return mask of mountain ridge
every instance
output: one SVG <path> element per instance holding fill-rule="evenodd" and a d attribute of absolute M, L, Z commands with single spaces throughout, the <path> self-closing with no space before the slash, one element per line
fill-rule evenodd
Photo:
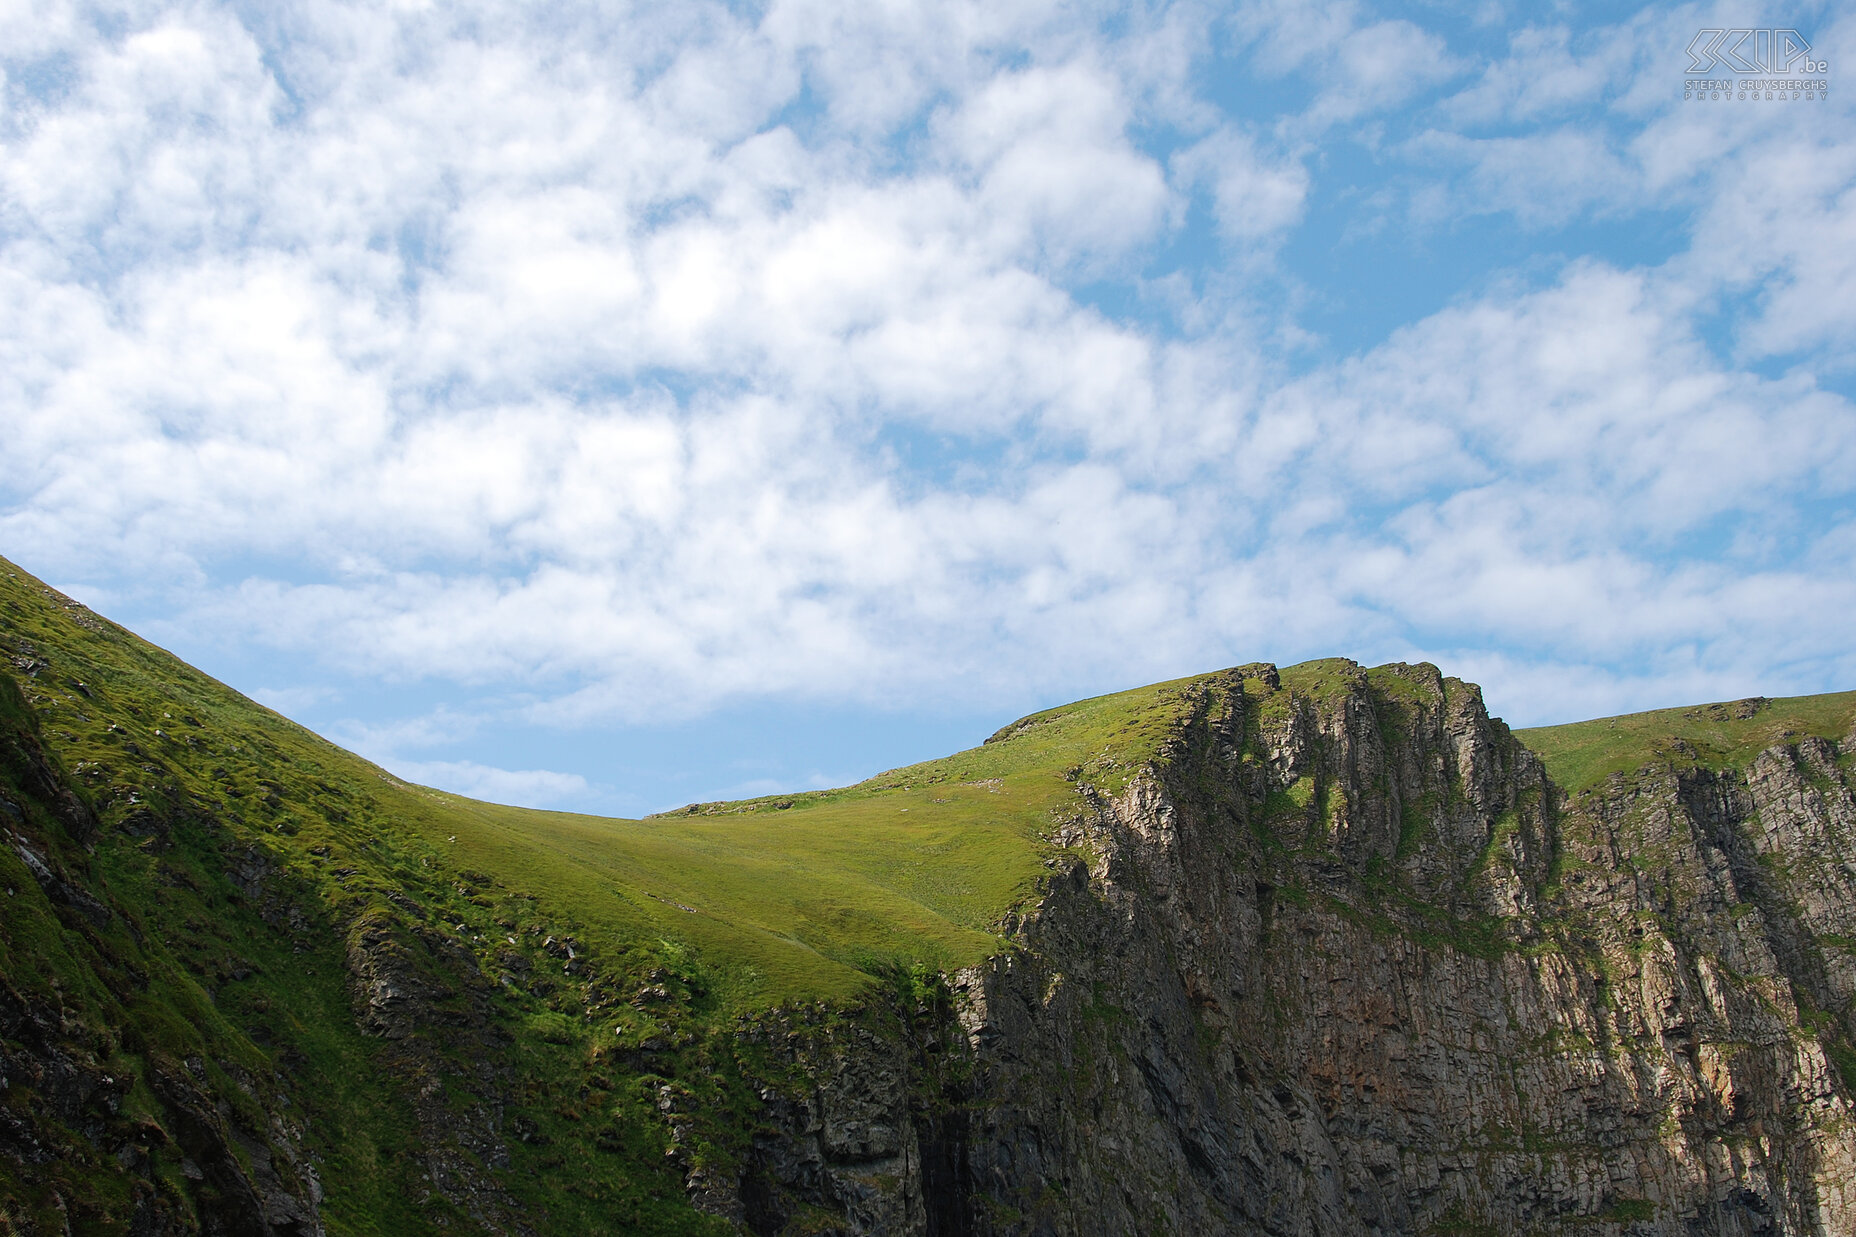
<path fill-rule="evenodd" d="M 1106 1215 L 1127 1231 L 1642 1232 L 1834 1231 L 1851 1204 L 1806 1163 L 1847 1164 L 1856 931 L 1847 870 L 1856 694 L 1694 707 L 1510 733 L 1473 688 L 1428 666 L 1249 665 L 1055 707 L 1009 723 L 979 747 L 832 790 L 689 808 L 636 822 L 507 808 L 408 785 L 224 687 L 0 562 L 9 825 L 2 1045 L 0 1212 L 15 1230 L 193 1232 L 643 1231 L 1084 1232 Z M 1523 1036 L 1507 1050 L 1514 1063 L 1670 1114 L 1688 1152 L 1623 1111 L 1641 1171 L 1622 1184 L 1585 1188 L 1568 1118 L 1487 1119 L 1462 1131 L 1487 1171 L 1472 1189 L 1409 1132 L 1394 1154 L 1343 1131 L 1416 1118 L 1332 1092 L 1330 1048 L 1284 1062 L 1269 1037 L 1372 1044 L 1387 1016 L 1310 1012 L 1306 975 L 1333 971 L 1336 990 L 1402 992 L 1401 1048 L 1431 1001 L 1403 967 L 1438 968 L 1495 1009 L 1532 1001 L 1561 1020 L 1552 1051 Z M 1750 1135 L 1709 1078 L 1764 1053 L 1761 1078 L 1802 1078 L 1809 1104 L 1746 1083 L 1741 1104 L 1765 1104 Z M 1245 1145 L 1355 1183 L 1336 1196 L 1247 1163 Z M 1681 1024 L 1612 994 L 1626 974 L 1674 995 Z M 1698 1176 L 1681 1166 L 1746 1137 L 1769 1148 Z M 1687 978 L 1645 980 L 1646 939 L 1664 940 Z M 1618 1080 L 1639 1067 L 1688 1080 L 1647 1100 Z M 1625 945 L 1595 910 L 1610 898 L 1639 932 Z M 1528 976 L 1545 966 L 1569 976 L 1550 1000 Z M 1402 1067 L 1385 1064 L 1373 1087 L 1403 1094 Z M 1327 962 L 1297 952 L 1301 933 L 1329 942 Z"/>

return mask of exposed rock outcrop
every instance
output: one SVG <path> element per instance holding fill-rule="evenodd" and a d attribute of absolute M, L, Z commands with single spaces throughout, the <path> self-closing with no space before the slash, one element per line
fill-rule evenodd
<path fill-rule="evenodd" d="M 854 1021 L 810 1018 L 780 1013 L 755 1021 L 742 1035 L 793 1068 L 780 1080 L 763 1080 L 759 1091 L 767 1123 L 756 1134 L 747 1159 L 748 1171 L 740 1183 L 707 1180 L 697 1202 L 754 1232 L 827 1231 L 896 1234 L 928 1231 L 929 1208 L 917 1111 L 911 1054 L 897 1052 L 899 1034 L 881 1035 Z"/>
<path fill-rule="evenodd" d="M 821 1052 L 807 1039 L 789 1055 L 810 1083 L 768 1098 L 764 1133 L 743 1177 L 750 1194 L 804 1197 L 844 1233 L 1423 1233 L 1842 1234 L 1856 1231 L 1856 1143 L 1850 1018 L 1856 987 L 1856 802 L 1836 746 L 1817 738 L 1766 750 L 1744 773 L 1693 768 L 1678 754 L 1569 801 L 1468 686 L 1424 666 L 1366 671 L 1332 662 L 1285 685 L 1270 667 L 1251 667 L 1197 683 L 1190 718 L 1152 763 L 1116 786 L 1079 771 L 1077 811 L 1055 828 L 1068 847 L 1035 903 L 1008 923 L 1017 948 L 957 977 L 947 1018 L 898 1037 L 918 1046 L 958 1017 L 963 1065 L 950 1071 L 886 1038 Z M 835 1114 L 869 1109 L 915 1129 L 885 1136 L 886 1204 L 847 1190 L 846 1162 L 827 1135 Z M 784 1211 L 735 1210 L 753 1232 L 781 1232 Z M 920 1165 L 940 1165 L 932 1190 Z"/>
<path fill-rule="evenodd" d="M 1074 757 L 1037 893 L 996 925 L 1010 947 L 955 975 L 884 966 L 862 1004 L 806 1002 L 734 1021 L 724 982 L 684 945 L 575 921 L 573 907 L 462 866 L 416 796 L 376 801 L 377 770 L 340 778 L 252 731 L 214 736 L 215 713 L 64 668 L 21 639 L 14 665 L 63 685 L 34 695 L 73 763 L 53 759 L 27 699 L 0 677 L 0 1232 L 294 1235 L 376 1226 L 406 1232 L 744 1231 L 757 1234 L 1347 1234 L 1840 1235 L 1856 1232 L 1856 733 L 1839 740 L 1768 729 L 1774 745 L 1727 759 L 1669 741 L 1644 763 L 1568 796 L 1468 686 L 1425 666 L 1250 666 L 1159 690 L 1160 706 Z M 1730 728 L 1776 707 L 1758 699 L 1701 711 Z M 1035 744 L 1058 710 L 1002 730 Z"/>
<path fill-rule="evenodd" d="M 0 674 L 0 823 L 6 852 L 0 863 L 14 949 L 0 978 L 0 1179 L 10 1187 L 0 1199 L 0 1231 L 25 1234 L 125 1231 L 137 1234 L 204 1233 L 241 1237 L 321 1237 L 321 1182 L 297 1146 L 302 1134 L 280 1089 L 245 1074 L 239 1065 L 192 1056 L 180 1061 L 149 1041 L 128 1008 L 149 985 L 150 960 L 141 952 L 139 930 L 97 893 L 85 848 L 96 837 L 97 818 L 41 743 L 35 719 L 11 678 Z M 178 1181 L 159 1167 L 178 1161 Z M 36 957 L 18 952 L 22 942 L 34 944 Z"/>
<path fill-rule="evenodd" d="M 438 932 L 409 928 L 380 912 L 357 919 L 349 928 L 346 955 L 358 1026 L 365 1035 L 390 1041 L 377 1058 L 416 1120 L 428 1189 L 461 1210 L 482 1232 L 532 1233 L 528 1219 L 494 1172 L 509 1166 L 509 1154 L 503 1133 L 507 1066 L 502 1059 L 510 1045 L 487 1007 L 488 984 L 472 954 Z"/>

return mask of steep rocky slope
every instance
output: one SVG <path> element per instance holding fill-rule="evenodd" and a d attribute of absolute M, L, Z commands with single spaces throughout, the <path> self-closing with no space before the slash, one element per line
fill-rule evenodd
<path fill-rule="evenodd" d="M 200 1015 L 164 952 L 150 946 L 138 921 L 92 892 L 98 821 L 43 745 L 35 720 L 11 678 L 0 675 L 0 826 L 4 833 L 5 952 L 0 982 L 0 1117 L 0 1179 L 12 1187 L 0 1209 L 0 1231 L 87 1232 L 104 1225 L 143 1234 L 207 1229 L 319 1236 L 320 1182 L 301 1151 L 302 1125 L 269 1072 L 253 1072 L 250 1058 L 221 1043 L 209 1025 L 196 1042 L 160 1036 L 160 1024 Z M 222 1049 L 217 1053 L 187 1051 L 196 1044 Z M 164 1168 L 185 1190 L 163 1182 Z"/>
<path fill-rule="evenodd" d="M 1659 763 L 1566 802 L 1537 760 L 1486 714 L 1474 689 L 1419 666 L 1370 674 L 1339 664 L 1286 693 L 1268 669 L 1206 681 L 1204 712 L 1165 763 L 1112 799 L 1088 796 L 1072 827 L 1094 856 L 1054 885 L 1018 933 L 1025 954 L 974 973 L 966 1020 L 980 1050 L 968 1170 L 976 1187 L 1051 1232 L 1146 1228 L 1275 1232 L 1547 1232 L 1579 1220 L 1644 1232 L 1856 1232 L 1856 1143 L 1848 1084 L 1830 1062 L 1849 1045 L 1853 801 L 1834 746 L 1818 738 L 1772 747 L 1744 774 Z"/>
<path fill-rule="evenodd" d="M 1697 767 L 1686 744 L 1570 798 L 1551 783 L 1541 762 L 1485 711 L 1476 689 L 1423 666 L 1368 670 L 1335 661 L 1280 674 L 1264 665 L 1207 677 L 1183 689 L 1195 706 L 1168 746 L 1112 796 L 1098 792 L 1086 767 L 1043 896 L 1011 925 L 1015 949 L 956 977 L 944 1018 L 965 1034 L 960 1068 L 923 1063 L 912 1114 L 882 1161 L 899 1179 L 889 1231 L 1036 1232 L 1838 1234 L 1856 1231 L 1856 1128 L 1851 1119 L 1856 807 L 1842 743 L 1796 733 L 1760 750 L 1745 769 Z M 812 1140 L 830 1161 L 833 1107 L 848 1110 L 880 1086 L 844 1062 L 816 1063 Z M 803 1134 L 767 1160 L 777 1177 Z M 1744 702 L 1750 724 L 1766 702 Z"/>
<path fill-rule="evenodd" d="M 650 937 L 628 942 L 587 930 L 573 906 L 463 862 L 455 843 L 490 831 L 473 810 L 399 782 L 249 702 L 24 575 L 0 569 L 0 1233 L 349 1234 L 729 1231 L 691 1208 L 652 1085 L 613 1072 L 611 1008 L 648 983 L 664 995 L 633 1021 L 654 1028 L 664 1070 L 707 1068 L 703 979 L 682 951 Z M 709 1092 L 722 1115 L 741 1086 L 725 1060 Z"/>
<path fill-rule="evenodd" d="M 761 847 L 816 820 L 852 830 L 860 812 L 949 811 L 934 848 L 982 831 L 999 863 L 1031 853 L 1037 881 L 997 885 L 993 939 L 966 927 L 865 940 L 982 941 L 981 960 L 865 953 L 863 990 L 761 992 L 720 925 L 660 939 L 665 927 L 746 906 L 736 873 L 684 872 L 671 919 L 598 919 L 585 886 L 535 878 L 515 826 L 601 849 L 625 840 L 587 825 L 513 817 L 399 784 L 266 715 L 33 582 L 13 576 L 0 687 L 0 881 L 0 1232 L 426 1232 L 1738 1234 L 1856 1232 L 1856 796 L 1856 695 L 1734 705 L 1532 737 L 1545 761 L 1485 710 L 1477 690 L 1425 666 L 1252 666 L 1030 716 L 971 753 L 887 775 L 853 794 L 691 809 Z M 1030 853 L 983 821 L 993 805 L 1031 816 Z"/>

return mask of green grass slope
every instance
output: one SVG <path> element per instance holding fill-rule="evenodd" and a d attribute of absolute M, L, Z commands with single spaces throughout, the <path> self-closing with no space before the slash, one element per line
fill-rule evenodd
<path fill-rule="evenodd" d="M 1812 736 L 1838 741 L 1856 732 L 1856 691 L 1777 699 L 1758 698 L 1660 710 L 1516 731 L 1523 743 L 1542 758 L 1552 779 L 1571 795 L 1589 789 L 1615 774 L 1628 774 L 1654 762 L 1714 769 L 1744 768 L 1766 747 Z"/>
<path fill-rule="evenodd" d="M 196 1180 L 172 1131 L 187 1118 L 150 1091 L 148 1080 L 190 1071 L 205 1094 L 251 1098 L 239 1128 L 262 1132 L 277 1113 L 294 1113 L 327 1192 L 321 1211 L 331 1233 L 401 1233 L 470 1225 L 457 1189 L 433 1193 L 433 1144 L 487 1105 L 508 1107 L 507 1163 L 446 1149 L 490 1207 L 519 1208 L 557 1232 L 705 1232 L 712 1224 L 689 1209 L 655 1104 L 667 1078 L 691 1090 L 709 1118 L 691 1156 L 725 1162 L 752 1128 L 739 1045 L 725 1032 L 740 1015 L 810 1001 L 850 1010 L 899 976 L 974 963 L 1000 947 L 993 926 L 1036 886 L 1053 814 L 1073 811 L 1079 776 L 1111 789 L 1156 753 L 1189 705 L 1183 683 L 1151 686 L 1034 715 L 978 748 L 839 790 L 692 809 L 638 822 L 491 805 L 405 783 L 226 687 L 0 560 L 0 667 L 19 718 L 9 720 L 89 802 L 100 823 L 86 847 L 44 825 L 32 844 L 53 849 L 117 914 L 100 929 L 40 895 L 18 858 L 0 848 L 0 874 L 21 896 L 0 903 L 0 959 L 23 1004 L 89 1029 L 63 1048 L 103 1076 L 137 1079 L 113 1134 L 144 1159 L 114 1193 L 88 1188 L 109 1164 L 74 1156 L 63 1174 L 34 1168 L 12 1182 L 0 1164 L 0 1218 L 80 1210 L 87 1231 L 123 1231 L 149 1208 L 196 1219 L 225 1202 Z M 362 1034 L 355 1004 L 356 948 L 384 938 L 433 989 L 465 994 L 426 1011 L 426 1028 L 401 1041 Z M 0 1097 L 22 1114 L 44 1098 L 23 1085 Z M 436 1078 L 447 1117 L 420 1109 Z"/>
<path fill-rule="evenodd" d="M 408 784 L 309 732 L 62 596 L 0 559 L 0 630 L 53 746 L 105 810 L 127 810 L 152 772 L 168 798 L 217 806 L 271 848 L 312 870 L 317 847 L 361 848 L 384 866 L 374 879 L 470 869 L 567 911 L 584 938 L 603 945 L 664 938 L 698 953 L 731 1006 L 747 1008 L 795 997 L 844 997 L 859 989 L 873 963 L 900 958 L 950 966 L 972 964 L 998 948 L 992 925 L 1036 883 L 1051 813 L 1075 798 L 1074 770 L 1088 762 L 1099 774 L 1140 765 L 1168 732 L 1183 680 L 1085 701 L 1023 720 L 1012 737 L 839 790 L 770 798 L 633 821 L 498 806 Z M 473 912 L 466 898 L 455 910 L 467 922 Z"/>
<path fill-rule="evenodd" d="M 723 1171 L 751 1132 L 756 1065 L 728 1029 L 775 1007 L 874 1008 L 900 977 L 975 963 L 1002 947 L 996 931 L 1011 908 L 1035 893 L 1055 826 L 1074 817 L 1081 786 L 1112 794 L 1166 752 L 1188 718 L 1229 681 L 1175 680 L 1043 711 L 1007 726 L 981 746 L 835 790 L 691 807 L 640 821 L 516 809 L 407 784 L 215 681 L 0 560 L 0 738 L 37 752 L 86 798 L 97 819 L 94 838 L 61 835 L 55 805 L 14 769 L 1 789 L 30 810 L 17 827 L 116 913 L 91 921 L 30 872 L 18 844 L 0 848 L 0 1041 L 15 1007 L 57 1012 L 70 1059 L 127 1087 L 105 1124 L 141 1151 L 112 1150 L 109 1137 L 12 1179 L 0 1162 L 0 1233 L 12 1214 L 51 1217 L 77 1206 L 82 1231 L 123 1232 L 152 1206 L 172 1216 L 216 1205 L 177 1142 L 176 1087 L 233 1098 L 230 1121 L 261 1132 L 287 1111 L 328 1191 L 321 1212 L 331 1234 L 414 1233 L 471 1227 L 469 1208 L 522 1212 L 544 1232 L 718 1232 L 689 1207 L 674 1154 Z M 1652 713 L 1520 732 L 1569 791 L 1657 760 L 1742 765 L 1765 744 L 1805 733 L 1842 738 L 1856 721 L 1856 693 Z M 403 960 L 412 988 L 443 992 L 408 1039 L 362 1031 L 355 976 L 382 958 Z M 475 1185 L 435 1191 L 432 1146 L 491 1106 L 506 1113 L 506 1157 L 448 1143 L 452 1175 Z M 1352 664 L 1321 660 L 1282 671 L 1283 692 L 1258 697 L 1264 712 L 1341 691 Z M 658 1102 L 672 1080 L 706 1116 L 691 1146 L 669 1148 Z M 0 1094 L 0 1113 L 26 1121 L 43 1096 L 22 1085 Z M 1372 671 L 1379 691 L 1410 690 L 1400 673 Z"/>

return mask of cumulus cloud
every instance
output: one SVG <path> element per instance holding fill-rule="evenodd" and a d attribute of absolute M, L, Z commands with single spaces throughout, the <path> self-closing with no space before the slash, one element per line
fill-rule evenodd
<path fill-rule="evenodd" d="M 1255 141 L 1241 132 L 1226 128 L 1212 134 L 1174 157 L 1174 167 L 1188 183 L 1209 182 L 1219 232 L 1232 239 L 1249 240 L 1270 236 L 1296 224 L 1301 218 L 1309 188 L 1309 174 L 1299 162 L 1285 158 L 1271 159 L 1259 150 Z"/>
<path fill-rule="evenodd" d="M 1590 113 L 1595 102 L 1609 101 L 1628 94 L 1641 56 L 1663 69 L 1667 64 L 1645 53 L 1661 42 L 1644 13 L 1624 23 L 1576 32 L 1566 26 L 1526 26 L 1509 36 L 1505 55 L 1482 64 L 1480 74 L 1445 102 L 1439 111 L 1457 125 L 1472 126 L 1552 121 L 1576 112 Z"/>
<path fill-rule="evenodd" d="M 1420 197 L 1416 210 L 1424 222 L 1434 227 L 1479 212 L 1508 212 L 1530 229 L 1562 226 L 1589 211 L 1614 214 L 1642 200 L 1642 172 L 1631 159 L 1614 149 L 1605 133 L 1576 125 L 1517 137 L 1467 137 L 1460 134 L 1430 131 L 1412 140 L 1406 151 L 1415 159 L 1464 169 L 1462 179 L 1451 193 Z"/>
<path fill-rule="evenodd" d="M 5 50 L 0 143 L 0 541 L 31 567 L 144 604 L 176 629 L 312 656 L 335 677 L 441 680 L 498 698 L 494 709 L 351 724 L 362 751 L 439 757 L 490 722 L 562 725 L 697 714 L 744 695 L 866 702 L 955 699 L 992 706 L 1263 656 L 1447 656 L 1560 707 L 1611 707 L 1775 676 L 1802 691 L 1856 671 L 1832 618 L 1851 603 L 1852 408 L 1834 381 L 1850 356 L 1853 151 L 1846 111 L 1684 112 L 1670 65 L 1641 50 L 1682 15 L 1632 18 L 1615 29 L 1523 28 L 1480 59 L 1436 31 L 1356 5 L 1161 6 L 1122 16 L 1066 5 L 832 5 L 395 9 L 303 2 L 258 18 L 151 1 L 106 24 L 57 3 Z M 1474 212 L 1521 239 L 1478 260 L 1483 278 L 1346 356 L 1308 346 L 1309 228 L 1338 212 L 1405 195 L 1394 229 L 1439 236 Z M 565 803 L 598 790 L 576 776 L 428 759 L 394 769 L 462 792 Z M 1653 210 L 1688 220 L 1668 262 L 1579 255 L 1578 225 Z M 1333 150 L 1377 161 L 1379 182 L 1349 184 Z M 1294 100 L 1245 113 L 1217 81 L 1236 74 L 1241 98 Z M 315 702 L 315 684 L 279 685 L 272 700 Z M 1564 254 L 1516 271 L 1540 236 Z"/>
<path fill-rule="evenodd" d="M 1255 73 L 1264 80 L 1301 78 L 1315 83 L 1313 103 L 1286 126 L 1311 135 L 1398 105 L 1460 75 L 1464 66 L 1442 37 L 1406 19 L 1378 17 L 1368 6 L 1352 3 L 1312 3 L 1307 0 L 1255 0 L 1237 7 L 1227 22 L 1233 39 L 1251 50 Z"/>
<path fill-rule="evenodd" d="M 386 763 L 390 771 L 407 780 L 487 802 L 546 808 L 570 807 L 585 802 L 592 788 L 582 775 L 545 770 L 508 770 L 467 761 L 445 761 L 427 762 L 397 760 Z"/>

